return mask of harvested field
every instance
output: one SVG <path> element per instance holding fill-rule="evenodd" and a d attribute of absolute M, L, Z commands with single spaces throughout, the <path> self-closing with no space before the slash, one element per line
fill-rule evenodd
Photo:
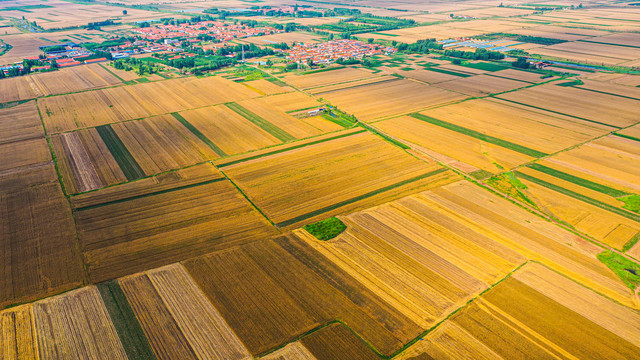
<path fill-rule="evenodd" d="M 38 104 L 46 127 L 49 132 L 53 133 L 119 122 L 124 120 L 137 119 L 220 103 L 233 100 L 241 100 L 259 95 L 242 85 L 220 77 L 208 77 L 200 79 L 192 77 L 146 83 L 51 97 L 39 100 Z"/>
<path fill-rule="evenodd" d="M 445 81 L 447 81 L 459 79 L 459 76 L 442 72 L 432 71 L 425 69 L 421 69 L 417 70 L 412 70 L 403 72 L 402 75 L 407 77 L 431 84 L 439 83 Z"/>
<path fill-rule="evenodd" d="M 545 75 L 533 72 L 524 71 L 513 69 L 506 69 L 491 73 L 492 76 L 507 78 L 521 81 L 533 83 L 538 83 L 554 79 L 553 77 L 549 78 L 543 78 Z"/>
<path fill-rule="evenodd" d="M 8 143 L 18 141 L 44 137 L 44 132 L 35 102 L 33 101 L 27 103 L 4 109 L 0 109 L 0 144 Z"/>
<path fill-rule="evenodd" d="M 424 111 L 422 114 L 466 128 L 545 153 L 553 153 L 610 132 L 613 128 L 568 117 L 548 112 L 535 112 L 514 106 L 510 103 L 506 102 L 478 99 Z"/>
<path fill-rule="evenodd" d="M 587 92 L 583 90 L 549 84 L 545 84 L 509 93 L 498 95 L 498 98 L 529 106 L 575 117 L 585 120 L 620 127 L 629 126 L 637 122 L 637 117 L 634 109 L 640 104 L 638 100 L 627 99 L 612 95 L 593 92 Z"/>
<path fill-rule="evenodd" d="M 99 292 L 95 286 L 90 286 L 34 303 L 32 307 L 33 318 L 39 355 L 43 359 L 58 359 L 63 360 L 71 357 L 81 359 L 117 359 L 128 360 L 127 356 Z"/>
<path fill-rule="evenodd" d="M 0 174 L 4 174 L 8 171 L 15 170 L 22 167 L 32 166 L 51 161 L 51 154 L 47 142 L 44 138 L 37 138 L 0 144 L 0 154 L 2 154 L 2 158 L 0 160 Z"/>
<path fill-rule="evenodd" d="M 299 75 L 295 74 L 286 75 L 283 80 L 292 85 L 299 88 L 306 89 L 337 84 L 335 83 L 349 82 L 378 76 L 374 74 L 373 75 L 371 70 L 351 67 L 345 67 L 332 70 L 327 70 L 315 73 L 303 74 Z"/>
<path fill-rule="evenodd" d="M 632 99 L 640 100 L 640 88 L 636 87 L 632 87 L 607 83 L 605 83 L 584 79 L 583 84 L 575 86 L 580 89 L 583 89 L 598 93 L 604 93 Z"/>
<path fill-rule="evenodd" d="M 0 339 L 0 357 L 7 360 L 38 359 L 38 353 L 30 305 L 23 305 L 0 312 L 0 328 L 2 332 Z"/>
<path fill-rule="evenodd" d="M 375 83 L 379 83 L 396 80 L 397 79 L 395 76 L 387 75 L 382 75 L 380 76 L 372 77 L 361 80 L 357 80 L 353 81 L 317 87 L 306 90 L 309 93 L 318 96 L 322 96 L 323 93 L 343 89 L 358 87 L 366 85 Z"/>
<path fill-rule="evenodd" d="M 615 64 L 640 58 L 640 49 L 632 47 L 620 46 L 583 41 L 573 41 L 549 46 L 542 48 L 538 48 L 533 52 L 545 54 L 551 51 L 555 54 L 563 54 L 564 58 L 569 59 L 579 59 L 588 62 L 594 62 L 609 64 Z"/>
<path fill-rule="evenodd" d="M 406 79 L 398 79 L 398 80 L 372 84 L 360 87 L 334 91 L 322 94 L 322 97 L 349 114 L 353 114 L 361 120 L 368 121 L 387 116 L 411 112 L 436 105 L 462 99 L 466 97 L 457 93 L 441 89 Z"/>
<path fill-rule="evenodd" d="M 247 350 L 193 280 L 180 264 L 175 264 L 123 278 L 119 282 L 138 319 L 147 338 L 158 359 L 252 359 Z"/>
<path fill-rule="evenodd" d="M 378 196 L 388 199 L 404 195 L 420 186 L 432 186 L 440 181 L 450 178 L 450 174 L 434 163 L 428 164 L 412 157 L 400 149 L 369 133 L 361 133 L 334 140 L 225 167 L 224 171 L 273 222 L 282 227 L 289 227 L 322 215 L 333 214 L 360 206 L 370 205 L 381 200 Z M 276 183 L 279 190 L 273 191 Z"/>
<path fill-rule="evenodd" d="M 435 152 L 460 161 L 465 164 L 473 166 L 473 171 L 477 168 L 490 172 L 496 172 L 512 168 L 526 162 L 533 160 L 531 156 L 463 134 L 457 131 L 450 130 L 410 116 L 404 116 L 376 123 L 375 127 L 390 135 Z"/>
<path fill-rule="evenodd" d="M 313 116 L 309 117 L 301 118 L 302 121 L 318 129 L 323 133 L 331 132 L 341 130 L 345 128 L 343 126 L 333 121 L 331 121 L 323 115 Z"/>
<path fill-rule="evenodd" d="M 109 150 L 96 129 L 89 129 L 80 131 L 53 136 L 51 139 L 54 151 L 57 155 L 59 170 L 62 176 L 66 193 L 71 194 L 93 190 L 127 181 L 127 178 L 113 155 Z"/>
<path fill-rule="evenodd" d="M 162 115 L 138 121 L 125 122 L 112 125 L 112 127 L 143 171 L 146 176 L 151 175 L 196 164 L 209 160 L 217 159 L 219 155 L 181 123 L 173 115 Z"/>
<path fill-rule="evenodd" d="M 201 139 L 205 139 L 212 144 L 218 154 L 222 156 L 237 154 L 274 145 L 282 142 L 267 131 L 258 126 L 225 105 L 218 106 L 208 107 L 186 111 L 178 113 L 186 122 L 192 126 L 202 135 Z"/>
<path fill-rule="evenodd" d="M 476 97 L 512 90 L 530 85 L 527 83 L 515 80 L 506 79 L 485 75 L 476 75 L 471 77 L 442 82 L 440 82 L 435 86 L 445 89 Z"/>
<path fill-rule="evenodd" d="M 340 318 L 382 353 L 389 354 L 420 333 L 421 329 L 399 312 L 305 244 L 294 238 L 283 238 L 276 241 L 263 241 L 189 260 L 184 263 L 188 271 L 234 331 L 254 356 L 286 343 L 306 332 Z"/>
<path fill-rule="evenodd" d="M 291 112 L 299 110 L 308 109 L 316 107 L 320 107 L 324 105 L 311 97 L 300 92 L 295 91 L 288 93 L 263 97 L 255 100 L 270 105 L 284 112 Z"/>
<path fill-rule="evenodd" d="M 135 191 L 129 188 L 124 192 L 133 196 L 126 198 L 119 197 L 110 201 L 81 208 L 76 208 L 75 212 L 80 242 L 90 280 L 97 282 L 160 266 L 209 252 L 272 236 L 276 231 L 227 180 L 214 179 L 194 184 L 175 181 L 172 187 L 141 195 L 134 195 Z"/>
<path fill-rule="evenodd" d="M 273 83 L 273 82 L 263 79 L 260 79 L 247 82 L 243 82 L 242 84 L 259 93 L 263 95 L 271 95 L 278 94 L 286 92 L 289 92 L 293 90 L 290 86 L 281 86 Z"/>
<path fill-rule="evenodd" d="M 554 358 L 559 357 L 592 358 L 625 358 L 634 357 L 638 349 L 637 337 L 631 335 L 637 332 L 640 327 L 640 318 L 637 313 L 591 291 L 538 264 L 530 264 L 500 284 L 451 318 L 426 337 L 424 341 L 411 347 L 398 358 L 407 359 L 419 356 L 427 358 L 459 358 L 465 356 L 478 359 L 508 359 L 516 357 Z"/>
<path fill-rule="evenodd" d="M 295 139 L 300 139 L 321 134 L 319 130 L 308 124 L 292 116 L 287 114 L 273 106 L 267 104 L 259 99 L 247 99 L 249 100 L 239 101 L 237 104 L 254 114 L 268 123 L 273 125 L 283 131 L 291 137 Z"/>
<path fill-rule="evenodd" d="M 55 169 L 51 163 L 40 166 L 1 175 L 0 180 L 0 236 L 3 240 L 0 263 L 4 264 L 0 278 L 0 307 L 19 302 L 29 301 L 39 297 L 49 295 L 76 287 L 82 283 L 82 270 L 80 258 L 75 240 L 75 229 L 68 203 L 56 181 Z"/>
<path fill-rule="evenodd" d="M 262 360 L 288 360 L 292 359 L 303 360 L 317 360 L 311 352 L 299 341 L 288 344 L 288 345 L 265 356 L 260 358 Z"/>
<path fill-rule="evenodd" d="M 379 359 L 378 355 L 373 351 L 360 339 L 344 325 L 337 323 L 328 326 L 315 332 L 308 336 L 303 338 L 301 342 L 313 355 L 317 360 L 351 359 L 374 360 Z"/>
<path fill-rule="evenodd" d="M 6 79 L 0 82 L 0 103 L 14 101 L 23 100 L 45 96 L 74 92 L 117 85 L 122 83 L 121 81 L 98 64 L 91 64 L 87 65 L 62 69 L 52 72 L 17 77 Z"/>

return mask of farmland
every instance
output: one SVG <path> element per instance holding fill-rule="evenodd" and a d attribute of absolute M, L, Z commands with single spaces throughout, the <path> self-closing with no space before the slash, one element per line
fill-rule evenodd
<path fill-rule="evenodd" d="M 640 50 L 640 5 L 609 0 L 490 3 L 481 0 L 387 2 L 368 0 L 348 3 L 233 0 L 218 2 L 8 0 L 0 4 L 0 360 L 91 359 L 349 360 L 370 359 L 635 359 L 640 352 Z"/>

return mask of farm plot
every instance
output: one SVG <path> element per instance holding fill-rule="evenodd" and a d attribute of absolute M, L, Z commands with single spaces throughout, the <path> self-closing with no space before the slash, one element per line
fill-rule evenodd
<path fill-rule="evenodd" d="M 247 99 L 259 94 L 241 85 L 220 77 L 208 77 L 206 78 L 185 78 L 126 86 L 44 98 L 38 101 L 45 125 L 49 132 L 54 133 L 82 128 L 114 123 L 126 120 L 137 119 L 220 103 L 227 101 Z"/>
<path fill-rule="evenodd" d="M 316 107 L 320 107 L 324 105 L 311 97 L 300 92 L 296 91 L 289 93 L 267 96 L 255 100 L 274 107 L 284 112 L 288 112 L 288 113 L 300 110 L 310 109 Z"/>
<path fill-rule="evenodd" d="M 360 206 L 403 195 L 421 186 L 432 186 L 450 178 L 451 174 L 435 163 L 426 163 L 412 157 L 400 149 L 369 133 L 361 133 L 276 154 L 224 167 L 224 171 L 270 219 L 280 227 L 288 227 L 324 215 L 341 212 Z"/>
<path fill-rule="evenodd" d="M 212 251 L 227 248 L 252 241 L 271 237 L 277 232 L 228 181 L 218 177 L 196 183 L 182 179 L 171 182 L 172 187 L 168 188 L 163 185 L 152 192 L 140 193 L 131 184 L 122 191 L 131 197 L 124 197 L 115 190 L 107 189 L 114 195 L 112 199 L 98 204 L 94 195 L 89 196 L 90 205 L 76 207 L 75 213 L 80 243 L 90 281 L 98 282 L 185 259 Z M 143 188 L 148 182 L 140 182 Z"/>
<path fill-rule="evenodd" d="M 327 86 L 315 87 L 305 91 L 309 93 L 318 96 L 322 96 L 323 93 L 329 92 L 342 89 L 353 88 L 375 83 L 380 83 L 390 81 L 397 80 L 397 77 L 390 75 L 379 75 L 381 76 L 372 77 L 361 80 L 356 80 L 348 82 L 326 85 Z"/>
<path fill-rule="evenodd" d="M 353 114 L 361 120 L 368 121 L 387 116 L 411 112 L 432 106 L 462 99 L 467 96 L 405 79 L 373 84 L 355 88 L 334 91 L 322 94 L 322 97 L 349 114 Z"/>
<path fill-rule="evenodd" d="M 322 132 L 307 123 L 287 114 L 273 106 L 269 105 L 258 99 L 250 99 L 237 102 L 238 105 L 247 110 L 268 123 L 280 129 L 294 139 L 300 139 L 321 134 Z"/>
<path fill-rule="evenodd" d="M 373 350 L 366 346 L 364 342 L 360 339 L 344 325 L 340 324 L 332 324 L 311 334 L 301 340 L 301 344 L 313 355 L 315 359 L 322 360 L 347 359 L 376 360 L 380 358 Z"/>
<path fill-rule="evenodd" d="M 375 123 L 376 128 L 392 136 L 409 142 L 427 150 L 422 152 L 435 152 L 434 157 L 439 158 L 443 156 L 457 160 L 461 162 L 456 167 L 466 172 L 473 172 L 479 169 L 490 172 L 496 172 L 511 168 L 530 161 L 535 158 L 511 149 L 482 140 L 479 136 L 472 136 L 418 119 L 410 116 L 403 116 Z"/>
<path fill-rule="evenodd" d="M 401 354 L 397 359 L 407 359 L 419 357 L 440 358 L 508 359 L 518 357 L 552 358 L 559 357 L 592 358 L 627 358 L 636 356 L 640 344 L 636 335 L 640 328 L 640 317 L 637 313 L 606 298 L 538 264 L 532 262 L 445 322 L 420 342 Z"/>
<path fill-rule="evenodd" d="M 420 333 L 421 329 L 404 315 L 366 288 L 355 279 L 342 271 L 316 251 L 295 238 L 282 238 L 275 241 L 262 241 L 188 260 L 183 264 L 196 282 L 250 352 L 254 356 L 284 344 L 309 331 L 339 319 L 347 324 L 383 354 L 390 354 Z"/>
<path fill-rule="evenodd" d="M 208 107 L 181 112 L 173 115 L 187 126 L 203 140 L 221 156 L 232 155 L 270 146 L 280 143 L 282 141 L 258 125 L 250 121 L 239 113 L 224 105 Z"/>
<path fill-rule="evenodd" d="M 637 122 L 637 115 L 635 109 L 640 105 L 640 101 L 607 94 L 586 91 L 569 87 L 558 86 L 551 84 L 545 84 L 499 95 L 498 98 L 540 109 L 571 116 L 587 121 L 619 127 L 629 126 Z"/>
<path fill-rule="evenodd" d="M 333 70 L 329 70 L 314 72 L 313 71 L 308 74 L 304 74 L 299 75 L 295 74 L 286 75 L 283 80 L 292 85 L 299 88 L 306 89 L 320 87 L 329 85 L 333 85 L 337 83 L 350 82 L 377 76 L 370 70 L 350 67 L 344 67 L 342 68 L 337 68 Z"/>
<path fill-rule="evenodd" d="M 67 201 L 61 191 L 53 165 L 51 163 L 28 169 L 0 175 L 0 236 L 3 240 L 0 245 L 0 261 L 3 265 L 0 274 L 0 307 L 19 302 L 30 301 L 38 297 L 49 295 L 76 287 L 82 283 L 82 265 L 75 240 L 76 234 L 70 209 Z"/>
<path fill-rule="evenodd" d="M 127 360 L 128 358 L 124 348 L 99 292 L 95 286 L 89 286 L 31 304 L 39 355 L 43 359 L 68 359 L 68 357 L 90 359 L 99 359 L 103 358 Z"/>
<path fill-rule="evenodd" d="M 533 112 L 521 107 L 514 107 L 512 103 L 478 99 L 424 111 L 422 114 L 484 134 L 545 153 L 553 153 L 612 131 L 611 127 L 579 120 L 566 116 L 543 111 Z M 515 146 L 511 150 L 520 151 L 519 147 Z"/>
<path fill-rule="evenodd" d="M 478 75 L 470 77 L 448 81 L 438 83 L 436 86 L 445 89 L 476 97 L 517 89 L 529 85 L 528 83 L 515 80 L 499 78 L 486 75 Z"/>
<path fill-rule="evenodd" d="M 620 97 L 629 98 L 633 99 L 640 100 L 640 88 L 599 82 L 590 80 L 584 79 L 582 84 L 575 86 L 576 88 L 583 89 L 594 92 L 620 96 Z"/>
<path fill-rule="evenodd" d="M 32 166 L 51 161 L 51 155 L 48 147 L 47 142 L 44 138 L 38 138 L 34 139 L 24 140 L 0 144 L 0 154 L 2 154 L 2 158 L 0 158 L 0 174 L 6 173 L 8 171 L 16 170 L 23 167 Z"/>
<path fill-rule="evenodd" d="M 18 101 L 45 96 L 68 93 L 122 84 L 120 80 L 112 74 L 107 71 L 98 64 L 91 64 L 71 68 L 61 69 L 57 71 L 5 79 L 0 84 L 0 102 Z"/>
<path fill-rule="evenodd" d="M 32 101 L 27 103 L 4 109 L 0 109 L 0 144 L 8 143 L 18 141 L 44 137 L 44 132 L 35 102 Z"/>
<path fill-rule="evenodd" d="M 430 71 L 437 68 L 429 68 L 432 70 L 426 69 L 422 69 L 406 71 L 401 74 L 404 76 L 414 79 L 431 84 L 439 83 L 441 82 L 459 79 L 460 77 L 452 73 L 446 72 Z"/>
<path fill-rule="evenodd" d="M 271 95 L 278 94 L 286 92 L 289 92 L 293 90 L 293 88 L 286 86 L 281 86 L 270 81 L 262 79 L 255 80 L 241 83 L 246 86 L 262 95 Z"/>
<path fill-rule="evenodd" d="M 588 62 L 593 62 L 609 64 L 615 64 L 640 58 L 640 49 L 631 47 L 620 46 L 583 41 L 573 41 L 549 46 L 541 48 L 537 48 L 532 52 L 543 54 L 550 54 L 553 56 L 562 56 L 566 59 L 582 60 Z"/>
<path fill-rule="evenodd" d="M 554 77 L 546 78 L 542 78 L 546 75 L 538 73 L 513 69 L 506 69 L 491 73 L 492 76 L 500 77 L 522 81 L 532 83 L 538 83 L 554 79 Z"/>
<path fill-rule="evenodd" d="M 174 264 L 119 279 L 118 283 L 126 296 L 157 359 L 253 359 L 248 351 L 190 276 L 181 264 Z"/>
<path fill-rule="evenodd" d="M 333 239 L 321 242 L 304 230 L 296 230 L 294 234 L 382 299 L 393 306 L 422 328 L 427 329 L 435 325 L 450 313 L 499 280 L 527 260 L 524 256 L 464 223 L 451 218 L 435 203 L 415 195 L 341 218 L 348 229 Z"/>

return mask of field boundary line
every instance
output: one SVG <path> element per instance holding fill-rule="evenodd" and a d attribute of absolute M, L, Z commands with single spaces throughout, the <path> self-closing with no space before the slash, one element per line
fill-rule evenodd
<path fill-rule="evenodd" d="M 228 180 L 237 190 L 251 205 L 254 208 L 276 229 L 280 232 L 281 232 L 280 228 L 261 210 L 244 192 L 223 170 L 219 169 L 218 170 L 223 174 L 224 178 L 221 180 Z"/>
<path fill-rule="evenodd" d="M 218 182 L 226 180 L 226 179 L 221 177 L 221 178 L 214 179 L 192 184 L 185 185 L 173 188 L 161 190 L 145 194 L 137 195 L 130 197 L 119 199 L 97 204 L 80 207 L 73 209 L 74 213 L 75 212 L 90 210 L 101 207 L 124 202 L 131 201 L 139 199 L 163 194 L 186 189 Z"/>
<path fill-rule="evenodd" d="M 285 152 L 294 150 L 308 146 L 316 145 L 317 144 L 338 139 L 362 133 L 367 131 L 366 129 L 362 129 L 364 130 L 342 134 L 336 136 L 296 145 L 282 149 L 280 149 L 265 153 L 245 158 L 240 159 L 217 165 L 215 166 L 219 168 L 231 166 L 240 163 L 257 159 Z M 282 146 L 282 143 L 274 146 Z"/>

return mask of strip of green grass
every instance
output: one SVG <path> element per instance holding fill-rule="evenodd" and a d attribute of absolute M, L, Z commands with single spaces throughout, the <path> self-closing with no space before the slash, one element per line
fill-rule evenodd
<path fill-rule="evenodd" d="M 397 37 L 400 35 L 394 34 L 389 34 L 377 32 L 372 32 L 369 34 L 374 34 L 379 35 L 393 37 Z"/>
<path fill-rule="evenodd" d="M 447 74 L 465 78 L 467 77 L 471 77 L 473 75 L 461 73 L 443 69 L 439 69 L 438 67 L 427 67 L 426 70 L 431 71 Z"/>
<path fill-rule="evenodd" d="M 145 176 L 144 172 L 121 140 L 109 124 L 96 127 L 96 129 L 109 150 L 114 157 L 119 166 L 128 180 L 134 180 L 139 179 Z"/>
<path fill-rule="evenodd" d="M 640 223 L 640 215 L 634 214 L 617 207 L 604 203 L 586 196 L 561 187 L 556 185 L 523 173 L 516 171 L 515 172 L 517 176 L 524 179 L 566 195 L 611 212 Z"/>
<path fill-rule="evenodd" d="M 460 65 L 462 66 L 477 69 L 484 70 L 492 72 L 503 70 L 507 68 L 506 66 L 498 64 L 490 63 L 464 63 Z"/>
<path fill-rule="evenodd" d="M 307 146 L 313 145 L 333 140 L 362 133 L 367 130 L 363 130 L 345 134 L 341 134 L 337 136 L 323 139 L 310 142 L 280 149 L 265 153 L 229 162 L 224 164 L 218 165 L 219 168 L 225 167 L 252 160 L 263 157 L 270 156 L 276 154 L 293 150 Z"/>
<path fill-rule="evenodd" d="M 129 360 L 155 360 L 156 357 L 128 301 L 117 280 L 113 280 L 105 283 L 98 284 L 97 287 L 104 302 L 105 306 L 114 325 Z"/>
<path fill-rule="evenodd" d="M 245 118 L 250 121 L 281 141 L 286 142 L 296 140 L 296 138 L 286 132 L 278 127 L 265 120 L 256 114 L 234 102 L 224 104 L 229 108 Z"/>
<path fill-rule="evenodd" d="M 598 259 L 610 268 L 613 272 L 617 274 L 630 289 L 635 290 L 640 284 L 640 265 L 630 260 L 619 254 L 609 250 L 599 254 Z"/>
<path fill-rule="evenodd" d="M 625 244 L 622 249 L 625 252 L 631 249 L 640 239 L 640 233 L 638 233 L 626 243 Z"/>
<path fill-rule="evenodd" d="M 335 217 L 331 217 L 314 223 L 305 225 L 303 228 L 318 239 L 324 241 L 334 238 L 344 231 L 347 227 L 342 221 Z"/>
<path fill-rule="evenodd" d="M 628 194 L 622 191 L 597 183 L 551 168 L 545 166 L 537 163 L 529 164 L 528 167 L 555 177 L 598 192 L 614 197 L 618 197 L 628 195 Z"/>
<path fill-rule="evenodd" d="M 222 157 L 228 156 L 227 154 L 209 139 L 201 132 L 194 126 L 187 121 L 183 116 L 176 112 L 171 113 L 180 123 L 188 129 L 208 146 L 217 154 Z"/>
<path fill-rule="evenodd" d="M 323 116 L 322 117 L 327 120 L 337 124 L 345 128 L 349 128 L 355 124 L 347 120 L 340 116 L 335 116 L 329 113 L 325 113 L 321 115 Z"/>
<path fill-rule="evenodd" d="M 335 204 L 311 212 L 303 215 L 298 216 L 286 221 L 276 224 L 279 227 L 285 227 L 330 211 L 373 196 L 408 184 L 417 181 L 448 171 L 445 167 L 437 170 L 409 179 L 382 188 Z"/>
<path fill-rule="evenodd" d="M 616 136 L 632 140 L 640 142 L 640 138 L 638 138 L 631 136 L 623 134 L 617 133 L 612 134 Z"/>
<path fill-rule="evenodd" d="M 169 189 L 162 190 L 145 194 L 135 196 L 106 202 L 104 203 L 77 208 L 73 211 L 82 211 L 89 210 L 105 206 L 134 200 L 163 194 L 181 190 L 213 183 L 225 180 L 224 178 L 215 179 L 193 184 L 186 185 Z"/>
<path fill-rule="evenodd" d="M 572 81 L 560 83 L 556 83 L 555 85 L 565 87 L 580 85 L 581 85 L 585 84 L 580 80 L 574 80 Z"/>
<path fill-rule="evenodd" d="M 548 155 L 548 154 L 516 144 L 497 138 L 469 129 L 421 114 L 417 113 L 409 115 L 415 118 L 450 130 L 458 132 L 465 135 L 470 136 L 489 143 L 513 150 L 520 153 L 537 158 Z"/>

